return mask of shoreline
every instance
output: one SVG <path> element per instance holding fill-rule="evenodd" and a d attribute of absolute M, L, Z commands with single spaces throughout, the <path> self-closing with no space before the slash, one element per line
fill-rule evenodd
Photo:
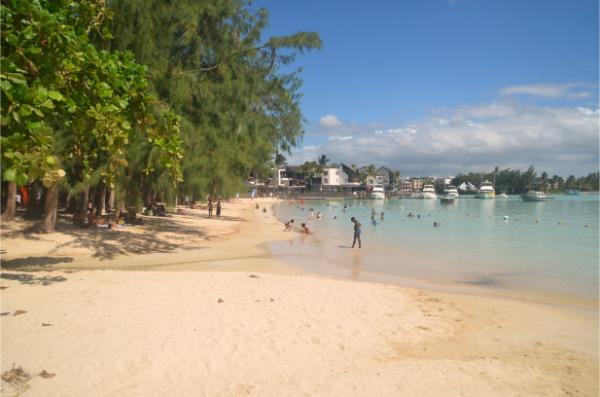
<path fill-rule="evenodd" d="M 216 235 L 206 240 L 189 238 L 197 245 L 191 251 L 175 247 L 169 252 L 122 255 L 106 261 L 92 255 L 86 260 L 2 269 L 2 373 L 19 366 L 31 376 L 26 381 L 13 383 L 2 380 L 2 392 L 30 395 L 183 394 L 233 395 L 437 395 L 441 393 L 492 396 L 528 394 L 547 395 L 579 394 L 592 396 L 598 394 L 598 315 L 567 307 L 461 292 L 449 292 L 370 281 L 364 282 L 337 279 L 296 269 L 270 253 L 267 243 L 276 239 L 293 239 L 297 233 L 285 233 L 271 210 L 264 214 L 245 201 L 234 209 L 236 219 L 221 229 L 205 219 L 194 219 L 199 228 L 212 227 Z M 48 379 L 37 375 L 44 370 L 57 376 Z M 29 254 L 36 253 L 29 241 Z M 265 206 L 275 200 L 262 200 Z"/>

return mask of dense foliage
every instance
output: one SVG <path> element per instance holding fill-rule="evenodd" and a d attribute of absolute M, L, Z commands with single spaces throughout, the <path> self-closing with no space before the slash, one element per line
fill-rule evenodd
<path fill-rule="evenodd" d="M 161 99 L 168 102 L 182 117 L 181 129 L 185 154 L 182 162 L 184 177 L 179 187 L 179 194 L 193 198 L 203 198 L 207 195 L 229 195 L 241 188 L 241 182 L 250 175 L 261 177 L 270 174 L 277 152 L 286 152 L 297 143 L 303 132 L 299 90 L 301 82 L 298 76 L 299 71 L 290 68 L 296 54 L 322 46 L 316 33 L 299 33 L 289 36 L 262 39 L 261 34 L 268 21 L 267 11 L 262 9 L 252 13 L 249 2 L 238 0 L 204 1 L 184 0 L 175 3 L 167 0 L 111 0 L 108 6 L 116 13 L 110 25 L 114 36 L 110 43 L 112 48 L 133 51 L 138 61 L 148 65 L 151 82 L 154 90 Z"/>
<path fill-rule="evenodd" d="M 297 54 L 322 46 L 316 33 L 300 33 L 261 41 L 261 33 L 268 21 L 266 10 L 251 12 L 249 3 L 241 0 L 168 1 L 160 0 L 67 1 L 63 0 L 3 0 L 1 17 L 2 53 L 0 81 L 2 94 L 2 179 L 8 182 L 8 204 L 3 219 L 14 217 L 14 186 L 43 182 L 46 201 L 44 229 L 53 230 L 59 190 L 67 192 L 65 205 L 81 215 L 92 195 L 103 202 L 109 191 L 116 192 L 118 206 L 137 207 L 154 200 L 175 202 L 177 197 L 199 198 L 207 195 L 227 195 L 240 188 L 242 180 L 249 175 L 265 176 L 279 151 L 289 151 L 303 135 L 298 71 L 290 68 Z"/>

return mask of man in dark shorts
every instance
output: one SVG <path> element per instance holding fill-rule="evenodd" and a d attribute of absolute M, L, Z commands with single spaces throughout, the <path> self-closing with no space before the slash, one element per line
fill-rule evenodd
<path fill-rule="evenodd" d="M 355 244 L 358 240 L 359 248 L 361 248 L 361 237 L 360 239 L 361 231 L 361 224 L 358 220 L 353 217 L 352 216 L 351 220 L 354 224 L 354 237 L 352 247 L 353 249 L 355 246 Z"/>
<path fill-rule="evenodd" d="M 216 211 L 216 218 L 219 219 L 220 219 L 222 207 L 220 199 L 218 202 L 217 200 Z"/>

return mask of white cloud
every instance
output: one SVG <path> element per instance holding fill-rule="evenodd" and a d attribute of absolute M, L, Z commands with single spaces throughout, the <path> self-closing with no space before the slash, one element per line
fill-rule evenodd
<path fill-rule="evenodd" d="M 335 115 L 329 114 L 331 115 L 326 115 L 320 118 L 320 125 L 324 127 L 331 128 L 340 126 L 342 124 L 340 120 Z"/>
<path fill-rule="evenodd" d="M 500 92 L 504 95 L 526 95 L 554 99 L 560 98 L 567 99 L 582 99 L 589 98 L 592 94 L 588 91 L 593 85 L 582 83 L 570 83 L 568 84 L 542 84 L 530 85 L 510 86 L 502 88 Z"/>
<path fill-rule="evenodd" d="M 470 106 L 463 106 L 404 126 L 380 126 L 373 129 L 373 124 L 353 125 L 351 134 L 340 135 L 322 144 L 302 148 L 294 154 L 293 160 L 314 159 L 317 154 L 324 153 L 333 161 L 360 164 L 376 163 L 399 169 L 405 175 L 451 174 L 479 170 L 488 170 L 497 165 L 501 167 L 526 168 L 532 163 L 538 169 L 563 175 L 574 174 L 586 174 L 598 168 L 599 156 L 599 124 L 600 109 L 585 107 L 549 107 L 525 106 L 517 103 L 507 104 L 490 103 Z"/>
<path fill-rule="evenodd" d="M 348 136 L 336 135 L 337 136 L 333 136 L 327 139 L 330 141 L 339 140 L 345 141 L 343 140 L 349 140 L 353 139 L 353 136 L 349 135 Z"/>

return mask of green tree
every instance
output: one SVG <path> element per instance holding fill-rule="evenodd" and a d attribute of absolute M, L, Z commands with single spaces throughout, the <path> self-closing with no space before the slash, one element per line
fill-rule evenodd
<path fill-rule="evenodd" d="M 114 37 L 110 44 L 114 48 L 132 50 L 138 61 L 148 64 L 153 89 L 161 99 L 171 104 L 182 117 L 181 128 L 184 148 L 183 179 L 178 192 L 198 198 L 208 193 L 226 195 L 240 189 L 242 180 L 250 174 L 260 177 L 268 175 L 276 153 L 285 152 L 297 144 L 302 135 L 302 118 L 299 105 L 301 81 L 299 77 L 300 70 L 291 68 L 297 55 L 322 46 L 317 33 L 304 32 L 262 40 L 263 31 L 268 22 L 267 10 L 252 11 L 247 2 L 239 0 L 205 1 L 184 0 L 176 2 L 164 0 L 114 0 L 109 3 L 115 14 L 110 27 Z"/>
<path fill-rule="evenodd" d="M 78 190 L 86 192 L 90 184 L 99 182 L 114 184 L 115 175 L 128 172 L 127 153 L 133 145 L 145 140 L 155 151 L 156 156 L 174 179 L 180 179 L 181 146 L 179 142 L 178 117 L 170 112 L 166 106 L 160 105 L 148 93 L 147 68 L 135 63 L 131 54 L 98 50 L 90 40 L 91 36 L 103 38 L 111 34 L 101 26 L 109 16 L 101 3 L 93 1 L 23 1 L 9 3 L 2 9 L 2 111 L 3 179 L 22 183 L 40 178 L 47 190 L 42 230 L 51 232 L 55 225 L 59 184 L 66 174 L 66 183 Z M 79 208 L 85 208 L 86 195 Z"/>
<path fill-rule="evenodd" d="M 312 186 L 321 175 L 323 171 L 323 167 L 320 166 L 317 162 L 313 161 L 306 161 L 301 167 L 302 172 L 305 176 L 305 181 L 308 186 Z"/>

